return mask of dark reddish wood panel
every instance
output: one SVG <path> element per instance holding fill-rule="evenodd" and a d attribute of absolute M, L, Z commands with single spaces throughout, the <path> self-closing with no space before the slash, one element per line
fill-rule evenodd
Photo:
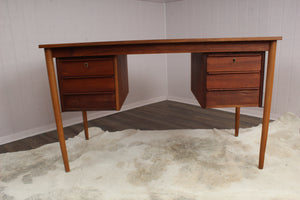
<path fill-rule="evenodd" d="M 117 100 L 117 110 L 120 110 L 129 92 L 128 79 L 127 59 L 127 55 L 119 55 L 115 57 L 115 67 L 116 73 L 115 71 L 116 83 L 116 95 L 118 99 Z"/>
<path fill-rule="evenodd" d="M 261 60 L 261 65 L 260 78 L 261 76 L 260 81 L 260 89 L 259 87 L 260 93 L 260 100 L 259 107 L 262 107 L 263 100 L 264 84 L 264 80 L 265 64 L 265 52 L 261 52 L 262 59 Z"/>
<path fill-rule="evenodd" d="M 58 69 L 60 72 L 61 76 L 65 77 L 69 76 L 67 77 L 74 76 L 72 77 L 81 76 L 98 76 L 109 75 L 113 75 L 114 71 L 113 66 L 113 58 L 111 57 L 105 57 L 101 58 L 69 58 L 57 59 L 57 65 Z"/>
<path fill-rule="evenodd" d="M 206 58 L 205 60 L 206 55 L 205 54 L 197 53 L 192 53 L 191 56 L 191 90 L 194 95 L 201 106 L 202 104 L 204 108 L 206 105 L 205 99 L 206 87 Z"/>
<path fill-rule="evenodd" d="M 63 92 L 64 93 L 86 93 L 111 91 L 114 92 L 115 88 L 115 82 L 113 77 L 109 78 L 84 78 L 78 79 L 80 78 L 72 79 L 66 79 L 62 80 L 62 84 L 61 84 Z"/>
<path fill-rule="evenodd" d="M 224 55 L 221 56 L 212 54 L 207 57 L 207 71 L 208 73 L 213 72 L 226 72 L 247 71 L 260 71 L 261 67 L 261 54 L 247 55 L 240 54 L 234 55 L 229 54 L 228 56 Z"/>
<path fill-rule="evenodd" d="M 263 41 L 256 42 L 222 42 L 222 44 L 215 42 L 217 43 L 196 43 L 166 43 L 158 44 L 160 43 L 148 44 L 129 44 L 97 46 L 76 47 L 54 48 L 52 49 L 52 53 L 53 57 L 78 57 L 83 56 L 116 55 L 139 54 L 147 54 L 170 53 L 199 53 L 203 52 L 207 53 L 212 52 L 243 52 L 266 51 L 269 49 L 269 42 Z"/>
<path fill-rule="evenodd" d="M 239 89 L 254 88 L 259 89 L 260 85 L 260 73 L 242 74 L 244 73 L 240 74 L 223 74 L 207 75 L 207 89 L 210 90 L 218 90 L 227 89 L 225 90 L 232 89 L 230 90 L 235 89 L 235 90 Z"/>
<path fill-rule="evenodd" d="M 112 110 L 116 109 L 115 98 L 115 94 L 89 94 L 87 95 L 64 95 L 63 100 L 64 98 L 63 108 L 62 106 L 63 111 L 79 111 L 86 110 L 84 111 L 93 110 Z"/>
<path fill-rule="evenodd" d="M 239 107 L 244 106 L 248 107 L 253 106 L 259 106 L 259 90 L 243 90 L 239 91 L 213 91 L 207 92 L 206 97 L 206 108 L 219 107 Z"/>

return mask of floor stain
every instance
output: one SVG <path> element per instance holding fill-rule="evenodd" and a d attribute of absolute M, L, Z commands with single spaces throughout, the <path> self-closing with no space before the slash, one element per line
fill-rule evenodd
<path fill-rule="evenodd" d="M 134 185 L 146 185 L 152 181 L 160 179 L 169 164 L 173 164 L 175 163 L 183 165 L 175 175 L 178 184 L 188 187 L 197 184 L 202 184 L 209 188 L 223 187 L 228 186 L 233 182 L 239 181 L 244 177 L 252 178 L 246 174 L 257 174 L 257 170 L 254 166 L 249 167 L 249 162 L 253 162 L 254 157 L 243 158 L 243 157 L 228 151 L 228 146 L 236 151 L 244 151 L 250 148 L 246 145 L 242 145 L 240 141 L 230 141 L 216 138 L 198 138 L 190 136 L 180 136 L 169 137 L 168 139 L 159 141 L 151 141 L 144 150 L 144 154 L 140 159 L 136 159 L 134 163 L 134 170 L 128 174 L 128 182 Z"/>
<path fill-rule="evenodd" d="M 121 161 L 120 161 L 116 164 L 117 168 L 124 168 L 125 164 L 125 162 Z"/>
<path fill-rule="evenodd" d="M 31 174 L 27 174 L 22 177 L 22 182 L 25 184 L 32 184 L 33 181 L 32 178 Z"/>

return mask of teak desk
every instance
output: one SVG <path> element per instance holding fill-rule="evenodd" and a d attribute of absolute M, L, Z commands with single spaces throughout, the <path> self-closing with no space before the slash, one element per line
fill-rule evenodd
<path fill-rule="evenodd" d="M 61 111 L 82 111 L 86 138 L 88 139 L 87 110 L 120 110 L 128 92 L 127 54 L 190 53 L 192 62 L 191 90 L 202 107 L 206 108 L 221 107 L 236 107 L 236 117 L 235 136 L 238 136 L 240 107 L 247 106 L 262 106 L 262 102 L 264 78 L 265 52 L 268 51 L 268 56 L 263 118 L 259 162 L 259 169 L 263 169 L 270 114 L 273 83 L 277 39 L 281 41 L 282 37 L 257 37 L 253 38 L 221 38 L 199 39 L 170 39 L 103 42 L 56 44 L 49 44 L 39 45 L 39 48 L 44 48 L 51 94 L 55 118 L 62 155 L 66 172 L 70 171 L 61 116 Z M 58 94 L 55 70 L 53 60 L 54 56 L 56 58 L 57 72 L 57 77 L 59 85 L 60 101 Z"/>

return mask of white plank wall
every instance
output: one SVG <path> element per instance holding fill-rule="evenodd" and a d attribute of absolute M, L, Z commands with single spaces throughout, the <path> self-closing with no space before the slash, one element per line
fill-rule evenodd
<path fill-rule="evenodd" d="M 273 119 L 287 112 L 292 112 L 300 116 L 300 0 L 184 0 L 182 1 L 172 2 L 167 4 L 166 9 L 167 38 L 178 38 L 233 37 L 279 36 L 283 36 L 283 40 L 278 42 L 278 46 L 273 95 L 271 114 Z M 168 99 L 170 99 L 197 104 L 190 90 L 190 71 L 185 70 L 190 66 L 190 56 L 186 54 L 184 55 L 168 55 Z M 262 117 L 262 108 L 242 108 L 241 112 Z"/>
<path fill-rule="evenodd" d="M 55 129 L 54 119 L 49 89 L 43 49 L 38 48 L 38 44 L 47 43 L 87 42 L 100 41 L 146 39 L 165 38 L 165 30 L 165 9 L 163 4 L 141 1 L 129 0 L 27 0 L 0 0 L 0 144 Z M 132 107 L 155 101 L 166 99 L 167 88 L 166 75 L 166 55 L 155 55 L 128 56 L 130 93 L 125 103 L 125 107 Z M 68 112 L 63 114 L 64 125 L 81 122 L 81 113 Z M 88 116 L 102 116 L 108 112 L 89 112 Z"/>
<path fill-rule="evenodd" d="M 203 0 L 161 1 L 166 3 L 159 3 L 134 0 L 25 0 L 0 0 L 0 144 L 55 129 L 53 114 L 44 59 L 43 50 L 38 49 L 38 44 L 45 43 L 77 42 L 119 40 L 173 38 L 238 37 L 267 36 L 283 36 L 283 40 L 278 42 L 278 47 L 271 117 L 275 118 L 286 112 L 292 112 L 300 115 L 300 13 L 300 0 Z M 129 56 L 129 82 L 130 92 L 124 108 L 129 108 L 167 99 L 197 104 L 190 90 L 190 54 L 162 55 L 147 55 Z M 80 113 L 70 113 L 63 113 L 64 124 L 67 125 L 81 121 Z M 244 108 L 240 110 L 247 114 L 261 116 L 262 108 Z M 111 112 L 91 112 L 88 116 L 93 117 L 105 115 Z"/>

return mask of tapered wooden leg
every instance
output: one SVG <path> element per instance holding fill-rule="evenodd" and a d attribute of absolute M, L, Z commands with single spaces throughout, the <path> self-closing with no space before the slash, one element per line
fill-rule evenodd
<path fill-rule="evenodd" d="M 272 41 L 270 45 L 269 53 L 268 58 L 267 74 L 266 81 L 265 92 L 264 107 L 263 118 L 262 129 L 261 140 L 260 149 L 259 160 L 259 164 L 258 168 L 263 170 L 264 164 L 265 153 L 267 140 L 269 124 L 271 106 L 272 94 L 273 86 L 274 72 L 275 64 L 276 50 L 276 46 L 277 42 L 276 41 Z"/>
<path fill-rule="evenodd" d="M 87 112 L 86 111 L 82 111 L 83 121 L 84 127 L 86 141 L 87 140 L 89 139 L 88 127 L 87 114 Z"/>
<path fill-rule="evenodd" d="M 240 115 L 240 107 L 236 107 L 235 118 L 235 136 L 237 137 L 239 134 L 239 129 Z"/>
<path fill-rule="evenodd" d="M 67 152 L 64 135 L 63 127 L 60 110 L 58 94 L 57 89 L 56 79 L 52 54 L 52 53 L 51 49 L 45 49 L 45 56 L 47 67 L 48 76 L 50 89 L 53 107 L 56 123 L 59 141 L 63 159 L 65 169 L 66 173 L 70 171 L 68 157 Z"/>

